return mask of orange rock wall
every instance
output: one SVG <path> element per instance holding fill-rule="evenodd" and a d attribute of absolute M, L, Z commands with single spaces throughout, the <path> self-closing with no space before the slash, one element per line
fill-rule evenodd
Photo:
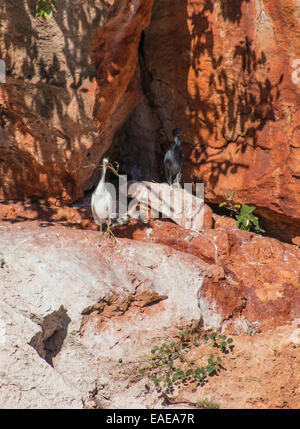
<path fill-rule="evenodd" d="M 5 61 L 7 74 L 5 83 L 0 83 L 0 199 L 23 199 L 27 197 L 57 197 L 68 203 L 83 196 L 84 191 L 91 188 L 99 176 L 99 163 L 110 145 L 114 134 L 142 98 L 137 64 L 138 48 L 141 32 L 150 21 L 153 0 L 140 1 L 95 0 L 91 2 L 57 0 L 57 11 L 50 20 L 35 17 L 35 0 L 20 0 L 17 7 L 11 2 L 2 2 L 0 6 L 0 58 Z"/>
<path fill-rule="evenodd" d="M 172 127 L 180 126 L 186 131 L 184 181 L 204 181 L 206 201 L 214 203 L 221 202 L 230 194 L 235 202 L 257 205 L 260 214 L 282 222 L 288 222 L 299 231 L 300 219 L 300 12 L 297 0 L 195 0 L 96 1 L 92 5 L 74 1 L 68 15 L 62 1 L 58 2 L 58 13 L 48 22 L 34 18 L 34 2 L 20 1 L 20 8 L 13 8 L 9 2 L 1 6 L 0 49 L 7 66 L 7 83 L 0 86 L 0 198 L 48 197 L 60 197 L 67 202 L 78 198 L 95 184 L 100 171 L 97 167 L 103 155 L 111 146 L 113 139 L 133 111 L 139 111 L 130 123 L 135 130 L 135 154 L 132 162 L 137 170 L 143 162 L 149 170 L 158 165 L 159 175 L 166 145 L 159 138 L 162 134 L 171 138 Z M 138 50 L 143 30 L 142 60 L 138 61 Z M 133 152 L 127 137 L 128 155 Z M 131 135 L 127 125 L 126 136 Z M 146 169 L 140 168 L 143 177 Z"/>
<path fill-rule="evenodd" d="M 207 201 L 220 202 L 231 193 L 235 202 L 255 204 L 267 216 L 282 214 L 291 221 L 300 221 L 300 60 L 300 9 L 296 0 L 193 0 L 186 1 L 156 0 L 151 24 L 145 33 L 146 66 L 151 76 L 150 88 L 162 123 L 169 133 L 173 127 L 181 126 L 188 134 L 184 148 L 186 159 L 183 181 L 205 181 Z"/>

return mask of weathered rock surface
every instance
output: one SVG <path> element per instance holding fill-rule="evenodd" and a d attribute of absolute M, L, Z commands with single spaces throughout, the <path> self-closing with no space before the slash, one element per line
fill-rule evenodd
<path fill-rule="evenodd" d="M 213 215 L 213 223 L 208 212 L 201 232 L 183 229 L 167 219 L 151 219 L 146 222 L 131 220 L 127 225 L 114 229 L 114 234 L 119 238 L 165 245 L 184 254 L 190 254 L 206 264 L 205 270 L 214 270 L 214 279 L 204 277 L 204 284 L 199 293 L 201 310 L 204 324 L 207 328 L 215 328 L 226 327 L 234 332 L 247 331 L 244 319 L 248 320 L 250 324 L 258 322 L 259 329 L 263 331 L 272 327 L 291 322 L 297 318 L 300 313 L 300 249 L 296 246 L 280 242 L 279 240 L 244 231 L 238 230 L 233 219 Z M 75 207 L 49 207 L 37 204 L 19 204 L 12 205 L 0 204 L 0 214 L 6 223 L 40 219 L 40 227 L 51 227 L 57 223 L 72 230 L 73 235 L 77 231 L 98 229 L 92 220 L 89 206 Z"/>
<path fill-rule="evenodd" d="M 187 132 L 184 147 L 186 163 L 183 178 L 184 182 L 204 182 L 206 200 L 217 204 L 233 192 L 233 201 L 255 205 L 274 230 L 274 234 L 290 242 L 298 243 L 300 235 L 299 133 L 300 65 L 299 28 L 299 12 L 295 0 L 272 1 L 241 0 L 228 3 L 223 0 L 190 0 L 186 3 L 168 0 L 127 2 L 96 0 L 90 4 L 75 1 L 69 6 L 58 1 L 58 13 L 48 22 L 34 18 L 34 2 L 20 2 L 18 9 L 10 2 L 1 5 L 1 26 L 0 49 L 7 66 L 7 84 L 0 84 L 1 123 L 0 136 L 0 198 L 14 198 L 56 196 L 68 201 L 76 199 L 94 184 L 98 174 L 96 167 L 115 137 L 112 154 L 118 157 L 131 179 L 163 180 L 162 161 L 173 127 L 180 126 Z M 134 109 L 122 132 L 122 124 Z M 67 6 L 75 13 L 63 13 Z"/>
<path fill-rule="evenodd" d="M 282 326 L 265 333 L 253 336 L 244 336 L 234 337 L 235 351 L 226 362 L 226 375 L 220 374 L 205 385 L 196 389 L 192 386 L 179 394 L 176 399 L 182 405 L 187 402 L 194 402 L 202 398 L 208 398 L 219 404 L 220 408 L 226 407 L 232 409 L 294 409 L 298 408 L 300 399 L 299 378 L 299 371 L 298 364 L 300 356 L 300 335 L 299 325 L 295 324 L 291 326 Z M 193 359 L 202 359 L 210 354 L 201 346 L 193 355 Z"/>
<path fill-rule="evenodd" d="M 51 218 L 60 207 L 47 212 L 44 207 L 44 218 L 37 221 L 36 212 L 19 204 L 1 222 L 0 262 L 1 306 L 0 310 L 1 360 L 0 407 L 5 408 L 138 408 L 166 406 L 153 389 L 145 389 L 146 381 L 140 377 L 139 370 L 154 344 L 161 344 L 176 335 L 176 326 L 198 325 L 201 320 L 204 328 L 221 329 L 234 334 L 236 353 L 228 360 L 226 371 L 203 387 L 181 392 L 186 401 L 209 397 L 219 403 L 222 408 L 240 408 L 299 407 L 299 386 L 290 382 L 297 379 L 297 368 L 294 364 L 299 348 L 299 248 L 273 240 L 235 230 L 232 226 L 221 227 L 221 219 L 216 230 L 205 230 L 199 235 L 192 231 L 183 232 L 176 224 L 157 219 L 144 226 L 136 221 L 115 231 L 117 241 L 105 240 L 98 247 L 98 234 L 74 220 L 74 209 L 65 210 L 64 217 L 56 219 L 56 226 Z M 207 352 L 201 348 L 197 351 L 204 358 Z M 283 397 L 271 393 L 283 391 Z M 292 370 L 285 372 L 284 365 Z M 230 378 L 230 395 L 227 387 Z M 273 375 L 279 371 L 280 377 Z"/>
<path fill-rule="evenodd" d="M 225 371 L 204 386 L 185 391 L 187 398 L 194 401 L 207 395 L 219 402 L 222 408 L 299 408 L 300 284 L 300 186 L 299 182 L 300 78 L 299 10 L 295 0 L 191 0 L 184 2 L 167 0 L 127 1 L 107 0 L 58 2 L 58 13 L 48 22 L 34 18 L 34 1 L 22 1 L 16 6 L 12 0 L 0 6 L 0 53 L 7 66 L 7 84 L 0 84 L 0 198 L 55 197 L 44 201 L 0 204 L 0 408 L 139 408 L 165 406 L 153 388 L 146 385 L 138 370 L 154 343 L 158 345 L 176 336 L 177 326 L 195 325 L 201 332 L 212 330 L 229 333 L 234 337 L 236 353 L 231 355 Z M 295 244 L 285 244 L 276 239 L 238 230 L 235 221 L 215 214 L 207 206 L 202 229 L 186 230 L 167 219 L 152 219 L 146 223 L 132 219 L 128 225 L 114 229 L 115 239 L 100 241 L 88 205 L 79 202 L 70 207 L 61 204 L 78 198 L 93 185 L 98 173 L 96 167 L 104 153 L 111 147 L 110 157 L 122 160 L 121 170 L 135 180 L 163 180 L 162 160 L 172 129 L 178 125 L 188 133 L 184 143 L 186 161 L 183 182 L 205 182 L 205 199 L 215 204 L 230 196 L 234 202 L 255 204 L 265 219 L 261 225 L 272 235 Z M 204 347 L 198 350 L 201 359 L 210 355 Z"/>
<path fill-rule="evenodd" d="M 95 169 L 105 152 L 111 144 L 116 128 L 121 126 L 129 114 L 142 99 L 137 63 L 138 47 L 141 32 L 150 21 L 152 1 L 125 2 L 101 0 L 85 3 L 79 1 L 67 2 L 58 0 L 56 16 L 48 21 L 35 17 L 35 0 L 28 1 L 22 0 L 15 6 L 13 2 L 2 3 L 0 7 L 0 54 L 6 65 L 6 84 L 0 84 L 0 199 L 22 199 L 28 196 L 43 197 L 55 196 L 69 202 L 82 196 L 84 191 L 92 186 L 99 170 Z"/>
<path fill-rule="evenodd" d="M 257 206 L 261 214 L 273 225 L 278 235 L 290 240 L 300 235 L 300 184 L 299 179 L 300 145 L 300 81 L 299 77 L 300 49 L 299 41 L 300 17 L 296 0 L 241 0 L 228 2 L 224 0 L 191 0 L 185 2 L 158 0 L 154 4 L 151 24 L 145 31 L 143 47 L 143 68 L 146 91 L 151 107 L 150 115 L 156 123 L 157 157 L 161 159 L 171 137 L 172 128 L 179 126 L 187 132 L 184 145 L 185 159 L 183 182 L 205 182 L 205 200 L 212 203 L 221 202 L 233 192 L 233 201 Z M 134 140 L 137 133 L 142 134 L 146 113 L 142 103 L 133 114 L 125 129 L 127 135 Z M 145 136 L 149 130 L 145 126 Z"/>
<path fill-rule="evenodd" d="M 257 324 L 257 330 L 264 330 L 290 322 L 298 318 L 300 314 L 300 250 L 295 246 L 279 242 L 278 240 L 238 230 L 233 226 L 222 225 L 221 219 L 216 230 L 205 229 L 199 234 L 189 231 L 180 230 L 172 223 L 158 219 L 143 228 L 138 224 L 133 224 L 122 233 L 122 227 L 116 235 L 130 234 L 131 238 L 145 240 L 156 243 L 162 243 L 181 251 L 195 255 L 209 264 L 215 265 L 222 268 L 224 275 L 218 278 L 216 282 L 206 278 L 199 294 L 199 304 L 204 325 L 208 329 L 215 329 L 226 326 L 234 332 L 247 332 L 252 323 Z"/>
<path fill-rule="evenodd" d="M 137 359 L 143 353 L 149 352 L 153 338 L 163 341 L 171 327 L 179 323 L 185 324 L 200 318 L 197 295 L 203 279 L 203 272 L 215 279 L 220 275 L 219 270 L 190 255 L 185 255 L 163 246 L 123 240 L 98 248 L 98 234 L 94 232 L 53 226 L 41 226 L 39 222 L 32 221 L 29 230 L 26 223 L 8 224 L 2 222 L 0 251 L 1 257 L 0 279 L 1 285 L 1 326 L 4 345 L 2 349 L 0 399 L 2 407 L 56 408 L 60 404 L 66 407 L 77 407 L 89 397 L 89 391 L 93 390 L 96 382 L 107 384 L 114 367 L 118 365 L 118 359 L 126 356 L 129 361 Z M 142 401 L 133 397 L 124 406 L 128 407 L 142 405 Z M 121 383 L 120 391 L 124 391 L 126 380 Z M 55 398 L 54 390 L 63 392 Z M 47 394 L 47 383 L 53 385 Z M 20 336 L 19 340 L 13 344 L 13 338 Z M 117 406 L 116 398 L 109 404 Z M 181 289 L 184 283 L 185 287 L 184 296 Z M 11 371 L 12 366 L 16 368 L 16 372 Z M 31 361 L 30 366 L 26 366 L 27 361 Z M 20 381 L 13 382 L 14 377 Z"/>
<path fill-rule="evenodd" d="M 5 409 L 26 408 L 35 409 L 44 408 L 42 409 L 82 408 L 82 403 L 80 397 L 80 393 L 75 386 L 70 387 L 64 380 L 64 377 L 52 369 L 45 360 L 41 359 L 35 350 L 29 344 L 35 336 L 42 336 L 42 326 L 32 320 L 23 312 L 26 307 L 25 302 L 22 308 L 14 306 L 13 301 L 9 303 L 5 298 L 0 304 L 0 371 L 1 375 L 0 390 L 0 408 Z M 3 283 L 3 273 L 1 273 L 1 292 L 8 286 Z"/>
<path fill-rule="evenodd" d="M 94 229 L 82 207 L 75 208 L 51 207 L 19 203 L 11 206 L 1 204 L 0 281 L 1 306 L 0 311 L 1 363 L 0 404 L 1 408 L 125 408 L 166 407 L 152 387 L 145 389 L 145 381 L 138 372 L 154 344 L 158 345 L 173 338 L 179 326 L 191 325 L 215 330 L 220 329 L 234 336 L 236 354 L 229 358 L 227 371 L 203 387 L 183 392 L 187 401 L 210 396 L 224 408 L 241 408 L 299 407 L 299 385 L 291 381 L 298 378 L 296 362 L 299 348 L 300 293 L 299 288 L 300 262 L 300 250 L 293 246 L 265 237 L 237 230 L 231 223 L 215 216 L 215 229 L 204 229 L 199 235 L 194 231 L 184 230 L 168 220 L 155 219 L 146 224 L 132 220 L 129 225 L 114 230 L 117 239 L 103 240 L 99 248 L 98 234 Z M 204 358 L 208 352 L 201 348 L 197 351 Z M 286 364 L 292 371 L 284 371 Z M 228 376 L 230 380 L 230 394 L 228 390 Z"/>

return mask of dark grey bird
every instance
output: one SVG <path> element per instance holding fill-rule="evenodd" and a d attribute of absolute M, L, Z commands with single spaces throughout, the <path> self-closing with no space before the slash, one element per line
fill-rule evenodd
<path fill-rule="evenodd" d="M 181 141 L 179 136 L 183 134 L 182 128 L 174 128 L 172 134 L 173 134 L 174 142 L 173 146 L 166 152 L 164 159 L 164 165 L 166 178 L 169 185 L 177 184 L 177 187 L 180 187 L 180 182 L 183 168 L 184 160 L 184 154 L 181 148 Z"/>

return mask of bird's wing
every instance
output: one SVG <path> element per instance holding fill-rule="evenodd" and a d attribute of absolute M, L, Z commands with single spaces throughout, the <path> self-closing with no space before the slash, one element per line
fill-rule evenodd
<path fill-rule="evenodd" d="M 181 161 L 182 165 L 184 161 L 184 154 L 182 150 L 181 152 Z"/>
<path fill-rule="evenodd" d="M 94 207 L 95 199 L 94 193 L 92 196 L 91 203 L 91 208 L 93 217 L 96 223 L 96 220 L 98 220 Z"/>
<path fill-rule="evenodd" d="M 111 217 L 112 213 L 113 205 L 113 200 L 111 194 L 107 191 L 95 196 L 92 202 L 92 209 L 98 219 L 103 219 L 103 220 Z"/>
<path fill-rule="evenodd" d="M 170 148 L 166 153 L 164 157 L 164 162 L 165 164 L 169 162 L 170 162 L 171 152 Z"/>

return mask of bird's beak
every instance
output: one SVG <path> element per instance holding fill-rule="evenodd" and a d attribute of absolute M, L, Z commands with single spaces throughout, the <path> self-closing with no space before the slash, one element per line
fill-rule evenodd
<path fill-rule="evenodd" d="M 108 164 L 108 168 L 117 176 L 121 176 L 118 174 L 119 166 L 119 165 L 116 161 L 116 166 L 117 164 L 116 170 L 111 163 Z"/>

